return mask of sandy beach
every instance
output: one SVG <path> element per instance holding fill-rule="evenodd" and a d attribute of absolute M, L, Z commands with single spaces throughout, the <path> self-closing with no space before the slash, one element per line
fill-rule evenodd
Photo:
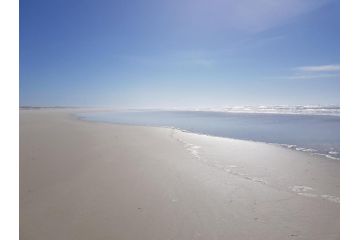
<path fill-rule="evenodd" d="M 80 110 L 52 109 L 37 110 L 20 110 L 20 240 L 55 240 L 128 239 L 179 240 L 200 239 L 207 240 L 218 239 L 279 240 L 286 239 L 324 240 L 339 239 L 340 191 L 339 161 L 268 144 L 200 135 L 169 128 L 130 126 L 116 124 L 88 122 L 77 119 L 73 114 Z"/>

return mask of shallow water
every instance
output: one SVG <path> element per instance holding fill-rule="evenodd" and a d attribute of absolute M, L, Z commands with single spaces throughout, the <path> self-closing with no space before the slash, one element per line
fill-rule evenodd
<path fill-rule="evenodd" d="M 217 112 L 193 111 L 115 111 L 113 112 L 95 112 L 78 114 L 81 118 L 86 120 L 117 123 L 134 125 L 159 126 L 173 127 L 197 133 L 230 138 L 249 140 L 271 143 L 282 144 L 286 147 L 301 151 L 306 151 L 315 154 L 321 154 L 329 158 L 336 159 L 340 158 L 340 116 L 314 115 L 286 114 L 252 113 L 239 113 Z"/>

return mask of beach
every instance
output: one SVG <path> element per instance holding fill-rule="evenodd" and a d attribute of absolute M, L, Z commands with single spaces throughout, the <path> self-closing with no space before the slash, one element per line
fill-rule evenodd
<path fill-rule="evenodd" d="M 62 239 L 72 240 L 85 239 L 207 239 L 248 239 L 252 240 L 269 239 L 277 240 L 286 239 L 339 239 L 340 203 L 340 162 L 270 144 L 202 135 L 182 131 L 172 128 L 135 126 L 84 121 L 77 118 L 72 114 L 86 110 L 74 109 L 40 109 L 36 110 L 20 110 L 20 240 Z"/>

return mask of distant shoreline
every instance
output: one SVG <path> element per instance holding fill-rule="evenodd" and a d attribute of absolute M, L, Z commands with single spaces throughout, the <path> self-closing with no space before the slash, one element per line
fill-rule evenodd
<path fill-rule="evenodd" d="M 271 106 L 249 106 L 233 107 L 211 108 L 142 108 L 128 108 L 94 107 L 88 107 L 74 106 L 70 107 L 66 106 L 20 106 L 20 109 L 85 109 L 103 111 L 157 111 L 190 112 L 210 112 L 237 113 L 260 114 L 280 114 L 289 115 L 293 114 L 302 115 L 317 115 L 332 116 L 336 116 L 340 117 L 340 107 L 336 105 L 292 105 L 277 105 Z"/>

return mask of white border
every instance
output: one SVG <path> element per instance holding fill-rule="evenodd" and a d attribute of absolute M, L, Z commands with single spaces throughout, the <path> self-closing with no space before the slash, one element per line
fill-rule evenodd
<path fill-rule="evenodd" d="M 1 128 L 0 144 L 1 148 L 0 168 L 1 208 L 0 226 L 2 226 L 1 239 L 18 239 L 19 210 L 18 179 L 18 152 L 19 131 L 18 124 L 19 89 L 18 74 L 18 45 L 19 33 L 18 29 L 19 19 L 19 3 L 15 0 L 0 0 L 0 28 L 1 32 L 0 45 L 0 88 Z M 359 239 L 359 230 L 357 224 L 357 219 L 359 215 L 359 196 L 358 192 L 359 162 L 358 152 L 359 148 L 359 125 L 358 100 L 359 90 L 358 86 L 359 76 L 358 72 L 359 68 L 359 33 L 358 27 L 359 17 L 359 1 L 353 0 L 341 0 L 341 239 Z"/>
<path fill-rule="evenodd" d="M 18 1 L 14 0 L 0 0 L 0 64 L 0 107 L 1 111 L 0 148 L 0 210 L 1 214 L 0 221 L 1 230 L 0 239 L 19 239 L 19 144 L 19 134 L 18 121 L 19 113 L 18 113 L 19 99 L 19 5 Z"/>
<path fill-rule="evenodd" d="M 359 133 L 359 117 L 358 106 L 359 102 L 358 98 L 359 92 L 358 84 L 359 80 L 359 60 L 357 59 L 359 55 L 359 34 L 358 27 L 359 17 L 358 13 L 359 9 L 359 1 L 355 0 L 341 0 L 341 46 L 341 120 L 341 239 L 359 239 L 359 230 L 357 217 L 359 217 L 359 188 L 358 184 L 359 170 L 359 143 L 358 139 Z"/>

